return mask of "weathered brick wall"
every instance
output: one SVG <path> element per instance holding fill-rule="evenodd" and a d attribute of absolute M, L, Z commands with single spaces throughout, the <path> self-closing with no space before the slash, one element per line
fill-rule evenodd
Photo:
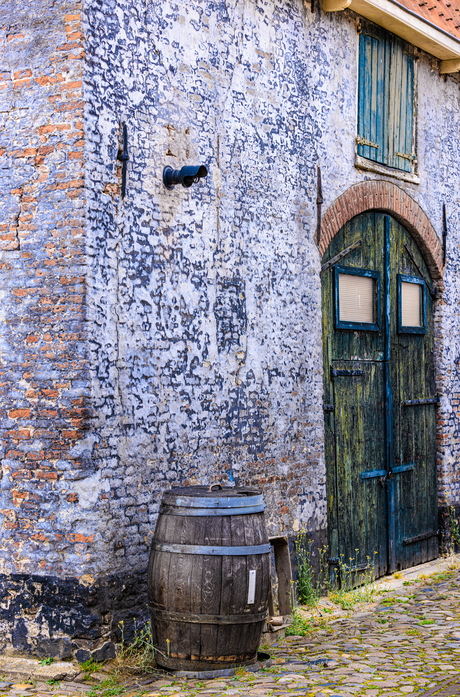
<path fill-rule="evenodd" d="M 162 490 L 172 484 L 231 480 L 263 486 L 267 500 L 270 532 L 293 534 L 301 525 L 321 538 L 326 528 L 322 422 L 319 254 L 314 242 L 316 222 L 316 163 L 322 165 L 324 210 L 353 183 L 385 177 L 355 168 L 358 19 L 350 12 L 326 15 L 296 0 L 280 4 L 242 1 L 231 6 L 222 1 L 183 5 L 152 0 L 145 8 L 103 0 L 88 7 L 88 51 L 93 57 L 88 93 L 88 226 L 92 285 L 89 300 L 92 324 L 92 358 L 99 456 L 102 477 L 112 481 L 107 508 L 115 523 L 108 537 L 114 543 L 113 569 L 144 568 Z M 418 62 L 418 144 L 420 185 L 397 180 L 397 185 L 420 204 L 440 236 L 442 201 L 447 203 L 450 230 L 457 230 L 458 152 L 458 77 L 440 78 L 437 61 L 421 53 Z M 210 177 L 189 189 L 164 190 L 161 179 L 164 165 L 207 164 Z M 122 121 L 127 123 L 130 155 L 126 200 L 119 197 L 120 173 L 117 163 Z M 454 295 L 447 294 L 437 307 L 438 334 L 457 332 Z M 455 442 L 439 452 L 441 486 L 458 475 L 445 469 L 450 457 L 455 461 Z M 441 382 L 449 371 L 445 342 L 438 341 L 438 370 Z M 457 245 L 448 245 L 449 274 L 456 273 Z M 457 390 L 449 377 L 441 414 L 450 409 L 450 390 Z"/>
<path fill-rule="evenodd" d="M 87 430 L 90 407 L 85 329 L 86 311 L 83 145 L 83 68 L 84 54 L 80 3 L 73 0 L 38 0 L 23 5 L 7 0 L 0 7 L 0 51 L 2 56 L 0 82 L 0 258 L 1 315 L 0 336 L 1 431 L 0 584 L 2 599 L 0 613 L 0 650 L 12 643 L 17 648 L 32 649 L 38 640 L 67 635 L 80 618 L 60 615 L 60 604 L 86 594 L 77 581 L 88 569 L 94 574 L 98 521 L 88 492 L 82 491 L 82 482 L 95 472 Z M 56 579 L 69 579 L 67 591 Z M 35 630 L 28 636 L 31 623 Z"/>
<path fill-rule="evenodd" d="M 314 242 L 316 222 L 316 163 L 322 164 L 324 209 L 354 183 L 385 178 L 354 167 L 356 123 L 358 18 L 349 12 L 325 14 L 297 0 L 277 4 L 245 1 L 196 3 L 185 6 L 152 0 L 142 10 L 134 3 L 101 2 L 88 4 L 88 50 L 92 57 L 88 94 L 87 149 L 89 257 L 92 281 L 89 303 L 93 330 L 92 356 L 99 456 L 102 477 L 111 480 L 108 508 L 113 519 L 114 568 L 143 568 L 162 490 L 177 482 L 234 481 L 262 485 L 267 499 L 270 532 L 291 534 L 304 524 L 314 534 L 326 529 L 322 423 L 319 254 Z M 420 184 L 397 180 L 397 185 L 422 207 L 440 237 L 443 200 L 446 204 L 451 232 L 458 228 L 458 76 L 439 77 L 437 61 L 419 51 L 417 134 Z M 210 177 L 189 189 L 164 190 L 161 178 L 164 165 L 207 164 Z M 130 155 L 127 197 L 119 199 L 120 173 L 117 163 L 122 121 L 127 123 Z M 440 425 L 457 390 L 450 377 L 446 343 L 438 341 L 438 373 L 447 390 L 441 411 Z M 437 305 L 438 334 L 456 332 L 455 301 L 449 293 Z M 440 482 L 456 485 L 456 472 L 448 472 L 448 460 L 455 461 L 455 441 L 439 452 Z M 456 244 L 449 243 L 448 264 L 453 274 L 458 262 Z"/>
<path fill-rule="evenodd" d="M 87 97 L 88 260 L 91 265 L 91 288 L 88 302 L 93 331 L 91 341 L 97 436 L 102 477 L 111 481 L 108 505 L 114 523 L 108 535 L 115 551 L 113 565 L 121 574 L 125 568 L 144 569 L 162 491 L 172 484 L 215 481 L 249 483 L 264 487 L 270 532 L 290 534 L 307 524 L 313 535 L 324 535 L 326 523 L 323 448 L 319 257 L 313 238 L 312 216 L 316 165 L 314 138 L 318 131 L 319 91 L 310 103 L 310 72 L 320 71 L 322 58 L 311 51 L 310 18 L 300 3 L 269 4 L 238 2 L 232 9 L 224 2 L 180 6 L 166 2 L 149 2 L 146 9 L 135 4 L 102 2 L 87 4 L 88 52 L 92 57 Z M 162 181 L 163 166 L 181 167 L 186 164 L 206 164 L 210 176 L 190 189 L 165 190 Z M 127 123 L 129 156 L 127 194 L 123 202 L 119 196 L 120 174 L 117 163 L 122 121 Z"/>
<path fill-rule="evenodd" d="M 39 643 L 45 652 L 108 655 L 103 641 L 121 618 L 143 610 L 148 550 L 163 490 L 176 483 L 234 482 L 261 485 L 268 503 L 269 532 L 292 535 L 303 526 L 319 541 L 326 537 L 326 501 L 323 448 L 320 256 L 314 240 L 316 224 L 316 164 L 322 167 L 324 210 L 352 184 L 384 177 L 354 168 L 357 80 L 357 18 L 348 12 L 327 15 L 298 0 L 277 3 L 245 0 L 196 2 L 89 0 L 84 4 L 81 29 L 78 3 L 42 1 L 20 17 L 11 2 L 1 7 L 5 60 L 0 162 L 8 183 L 2 244 L 2 385 L 3 389 L 2 582 L 17 592 L 14 601 L 4 595 L 3 635 L 25 649 Z M 458 286 L 459 81 L 457 76 L 439 77 L 436 60 L 421 53 L 418 63 L 418 155 L 421 184 L 396 183 L 419 204 L 440 236 L 442 203 L 446 201 L 450 234 L 444 296 L 437 304 L 437 362 L 440 390 L 439 467 L 441 500 L 460 504 L 458 467 Z M 209 176 L 189 189 L 164 190 L 161 177 L 165 164 L 178 168 L 186 164 L 207 164 Z M 121 123 L 127 123 L 129 154 L 127 196 L 120 198 Z"/>

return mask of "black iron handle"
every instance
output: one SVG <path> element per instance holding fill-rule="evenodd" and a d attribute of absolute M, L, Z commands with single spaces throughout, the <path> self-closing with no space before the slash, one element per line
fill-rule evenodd
<path fill-rule="evenodd" d="M 124 121 L 122 125 L 123 139 L 123 147 L 122 151 L 118 153 L 118 158 L 122 163 L 122 180 L 121 197 L 124 198 L 126 193 L 126 185 L 127 163 L 129 159 L 127 140 L 127 127 Z"/>

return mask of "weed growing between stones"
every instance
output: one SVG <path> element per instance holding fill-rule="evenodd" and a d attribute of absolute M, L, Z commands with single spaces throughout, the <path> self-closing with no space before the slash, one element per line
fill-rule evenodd
<path fill-rule="evenodd" d="M 451 538 L 458 549 L 460 546 L 460 532 L 458 524 L 455 517 L 455 510 L 453 506 L 449 506 L 449 519 Z"/>
<path fill-rule="evenodd" d="M 320 629 L 322 630 L 327 629 L 327 622 L 323 619 L 318 620 L 310 617 L 308 618 L 303 616 L 296 607 L 291 616 L 292 620 L 290 624 L 286 629 L 286 636 L 304 636 Z"/>
<path fill-rule="evenodd" d="M 97 685 L 93 687 L 93 689 L 87 693 L 86 693 L 88 697 L 116 697 L 125 691 L 125 687 L 119 684 L 117 676 L 113 675 L 108 678 Z"/>
<path fill-rule="evenodd" d="M 302 604 L 311 607 L 315 607 L 328 587 L 328 574 L 327 547 L 325 546 L 319 550 L 319 568 L 317 577 L 315 577 L 312 560 L 313 553 L 312 552 L 313 540 L 307 540 L 306 531 L 301 531 L 297 537 L 295 543 L 295 547 L 298 564 L 296 589 L 298 601 Z"/>
<path fill-rule="evenodd" d="M 448 560 L 447 563 L 447 567 L 449 571 L 458 571 L 460 568 L 460 562 L 458 556 L 452 554 Z"/>
<path fill-rule="evenodd" d="M 358 604 L 372 602 L 378 590 L 378 586 L 374 580 L 375 572 L 375 568 L 373 560 L 368 556 L 367 559 L 367 567 L 361 572 L 356 570 L 358 558 L 350 558 L 348 564 L 344 563 L 343 556 L 339 559 L 338 566 L 338 572 L 340 585 L 328 593 L 331 601 L 338 605 L 344 610 L 351 610 Z"/>
<path fill-rule="evenodd" d="M 404 632 L 409 636 L 423 636 L 423 632 L 414 628 L 409 628 Z"/>
<path fill-rule="evenodd" d="M 298 564 L 296 588 L 296 594 L 299 603 L 311 608 L 317 608 L 321 596 L 327 594 L 330 600 L 344 610 L 351 610 L 358 604 L 372 601 L 377 591 L 377 585 L 374 580 L 375 572 L 375 566 L 373 561 L 368 555 L 366 568 L 362 571 L 357 571 L 359 550 L 356 550 L 356 558 L 351 557 L 346 564 L 341 554 L 336 574 L 337 581 L 331 582 L 328 573 L 328 549 L 326 545 L 319 550 L 319 567 L 316 579 L 312 561 L 312 552 L 313 540 L 308 540 L 305 531 L 301 531 L 296 539 L 295 546 Z"/>
<path fill-rule="evenodd" d="M 441 571 L 431 575 L 428 577 L 424 575 L 425 582 L 435 583 L 433 584 L 444 582 L 452 578 L 455 574 L 455 569 L 446 569 L 448 570 Z"/>
<path fill-rule="evenodd" d="M 100 668 L 100 664 L 97 662 L 92 658 L 88 660 L 83 662 L 82 662 L 80 666 L 81 670 L 85 673 L 85 677 L 89 677 L 93 672 L 97 672 Z"/>
<path fill-rule="evenodd" d="M 155 653 L 157 650 L 153 643 L 150 620 L 140 625 L 134 617 L 134 636 L 132 642 L 127 644 L 124 637 L 124 624 L 122 620 L 119 624 L 121 635 L 121 642 L 118 646 L 115 662 L 117 670 L 121 672 L 151 672 L 155 667 Z"/>

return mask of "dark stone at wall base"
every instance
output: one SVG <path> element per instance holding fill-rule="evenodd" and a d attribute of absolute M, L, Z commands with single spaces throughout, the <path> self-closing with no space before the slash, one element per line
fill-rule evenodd
<path fill-rule="evenodd" d="M 63 638 L 59 639 L 44 639 L 40 641 L 40 643 L 36 648 L 36 654 L 40 657 L 51 657 L 60 660 L 72 657 L 73 644 L 70 638 Z"/>
<path fill-rule="evenodd" d="M 78 649 L 74 654 L 74 658 L 80 663 L 82 663 L 91 659 L 91 653 L 89 650 L 85 649 Z"/>
<path fill-rule="evenodd" d="M 95 649 L 91 652 L 91 656 L 95 661 L 100 662 L 111 659 L 115 657 L 115 646 L 113 642 L 109 641 L 105 641 L 101 646 Z"/>
<path fill-rule="evenodd" d="M 64 579 L 48 576 L 17 574 L 0 574 L 0 652 L 11 648 L 21 653 L 58 658 L 68 658 L 72 655 L 80 661 L 91 659 L 102 661 L 116 656 L 113 640 L 121 640 L 123 626 L 123 639 L 128 642 L 132 640 L 136 628 L 142 627 L 148 620 L 147 603 L 147 573 L 143 572 L 100 577 L 92 586 L 85 586 L 75 578 Z"/>

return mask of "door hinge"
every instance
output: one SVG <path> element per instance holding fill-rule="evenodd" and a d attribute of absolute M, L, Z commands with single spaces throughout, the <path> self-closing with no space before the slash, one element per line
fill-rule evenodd
<path fill-rule="evenodd" d="M 412 406 L 430 404 L 435 404 L 439 403 L 439 397 L 437 396 L 438 397 L 422 399 L 408 400 L 401 402 L 401 406 Z"/>
<path fill-rule="evenodd" d="M 396 152 L 396 156 L 410 161 L 416 163 L 417 161 L 416 156 L 414 155 L 403 153 Z"/>
<path fill-rule="evenodd" d="M 357 144 L 360 145 L 371 147 L 377 149 L 379 149 L 379 145 L 357 135 L 356 140 Z"/>
<path fill-rule="evenodd" d="M 403 544 L 404 546 L 428 539 L 438 535 L 438 530 L 432 530 L 425 533 L 416 536 L 411 538 L 407 538 L 403 539 Z"/>
<path fill-rule="evenodd" d="M 388 471 L 384 470 L 371 470 L 369 471 L 365 471 L 360 473 L 361 480 L 362 479 L 366 479 L 375 478 L 386 477 Z"/>
<path fill-rule="evenodd" d="M 338 567 L 344 571 L 352 573 L 354 572 L 365 571 L 373 567 L 369 563 L 365 563 L 359 564 L 353 566 L 349 566 L 343 562 L 341 558 L 338 557 L 328 558 L 328 564 L 335 567 Z"/>
<path fill-rule="evenodd" d="M 363 370 L 356 369 L 358 370 L 335 369 L 331 367 L 331 379 L 334 379 L 335 377 L 356 376 L 360 376 L 364 374 Z"/>
<path fill-rule="evenodd" d="M 331 259 L 323 264 L 321 268 L 320 274 L 321 274 L 336 263 L 338 261 L 339 261 L 362 244 L 362 240 L 360 239 L 355 242 L 345 249 L 336 255 Z"/>

